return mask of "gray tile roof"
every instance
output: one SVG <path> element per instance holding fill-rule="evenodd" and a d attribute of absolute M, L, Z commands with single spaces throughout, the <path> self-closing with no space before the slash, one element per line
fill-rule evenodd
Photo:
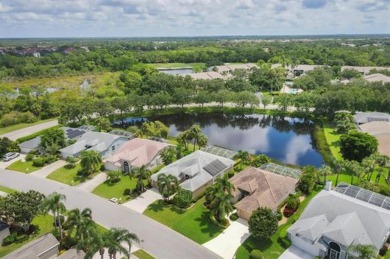
<path fill-rule="evenodd" d="M 36 137 L 30 140 L 20 143 L 19 146 L 20 148 L 24 148 L 33 149 L 38 148 L 41 142 L 41 137 L 39 136 L 37 137 Z"/>

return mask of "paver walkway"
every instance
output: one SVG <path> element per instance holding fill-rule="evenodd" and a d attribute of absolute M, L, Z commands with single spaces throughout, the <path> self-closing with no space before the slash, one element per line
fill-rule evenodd
<path fill-rule="evenodd" d="M 46 166 L 42 168 L 31 173 L 30 174 L 38 177 L 45 178 L 50 174 L 56 170 L 66 165 L 66 161 L 62 160 L 59 160 Z"/>
<path fill-rule="evenodd" d="M 130 208 L 142 214 L 150 204 L 157 200 L 162 199 L 162 197 L 158 190 L 154 188 L 153 188 L 149 190 L 148 190 L 136 198 L 123 204 L 123 206 Z"/>
<path fill-rule="evenodd" d="M 315 257 L 309 254 L 297 247 L 293 245 L 292 245 L 278 258 L 281 259 L 312 259 Z"/>
<path fill-rule="evenodd" d="M 249 237 L 248 222 L 242 219 L 238 219 L 237 221 L 232 221 L 229 227 L 223 231 L 220 235 L 204 244 L 202 245 L 215 253 L 224 258 L 233 258 L 234 255 L 239 246 Z"/>
<path fill-rule="evenodd" d="M 106 173 L 100 173 L 93 177 L 93 178 L 86 181 L 78 185 L 77 187 L 84 190 L 89 192 L 93 191 L 96 187 L 105 181 L 106 181 Z"/>

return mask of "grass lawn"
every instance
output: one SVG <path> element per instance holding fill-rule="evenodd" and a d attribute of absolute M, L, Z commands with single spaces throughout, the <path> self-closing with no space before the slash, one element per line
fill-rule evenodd
<path fill-rule="evenodd" d="M 110 183 L 106 181 L 96 187 L 92 192 L 93 193 L 100 196 L 105 198 L 110 199 L 114 197 L 119 199 L 123 202 L 131 198 L 123 195 L 123 193 L 126 188 L 133 189 L 137 186 L 136 185 L 137 179 L 133 178 L 132 180 L 127 174 L 126 176 L 122 176 L 120 181 L 115 183 Z"/>
<path fill-rule="evenodd" d="M 17 191 L 15 190 L 11 189 L 7 187 L 1 186 L 0 187 L 0 191 L 7 193 L 13 193 Z"/>
<path fill-rule="evenodd" d="M 351 183 L 351 175 L 349 174 L 345 174 L 345 173 L 343 174 L 339 174 L 338 184 L 342 182 L 349 184 Z M 388 186 L 387 181 L 386 183 L 386 178 L 388 174 L 388 172 L 385 172 L 380 178 L 378 183 L 384 186 Z M 332 174 L 334 175 L 327 176 L 327 180 L 331 180 L 333 185 L 337 184 L 336 183 L 337 174 Z M 377 172 L 374 172 L 370 180 L 374 183 L 376 180 Z M 353 184 L 357 185 L 356 184 L 359 179 L 355 176 L 353 180 Z"/>
<path fill-rule="evenodd" d="M 340 150 L 340 140 L 341 134 L 336 133 L 334 128 L 331 127 L 328 123 L 324 123 L 323 130 L 324 128 L 325 137 L 328 144 L 330 150 L 333 156 L 338 160 L 342 160 L 342 156 Z"/>
<path fill-rule="evenodd" d="M 250 253 L 253 249 L 257 249 L 262 251 L 264 258 L 278 258 L 286 249 L 278 241 L 278 237 L 286 237 L 288 228 L 293 224 L 293 220 L 298 218 L 301 214 L 309 202 L 318 192 L 322 190 L 322 187 L 317 187 L 317 189 L 304 199 L 295 215 L 289 218 L 286 223 L 280 226 L 277 231 L 270 239 L 265 241 L 256 239 L 251 236 L 240 246 L 236 252 L 236 259 L 245 259 L 250 258 Z"/>
<path fill-rule="evenodd" d="M 170 69 L 187 68 L 192 67 L 190 68 L 199 67 L 203 68 L 205 67 L 205 63 L 154 63 L 153 66 L 157 68 L 165 68 Z"/>
<path fill-rule="evenodd" d="M 172 208 L 172 206 L 166 205 L 160 200 L 153 203 L 145 210 L 144 214 L 149 217 L 163 224 L 184 235 L 198 243 L 202 244 L 218 236 L 223 230 L 223 228 L 213 223 L 210 219 L 208 210 L 203 206 L 204 198 L 202 198 L 195 203 L 190 209 L 182 211 L 178 211 Z"/>
<path fill-rule="evenodd" d="M 50 215 L 41 215 L 36 217 L 35 217 L 33 221 L 32 222 L 33 225 L 38 225 L 39 229 L 35 234 L 31 235 L 28 239 L 15 243 L 9 245 L 4 247 L 0 247 L 0 258 L 1 258 L 7 254 L 8 254 L 24 245 L 29 242 L 45 234 L 50 232 L 53 228 L 53 217 Z"/>
<path fill-rule="evenodd" d="M 22 129 L 27 127 L 36 125 L 40 124 L 54 120 L 56 120 L 56 118 L 50 118 L 52 119 L 42 120 L 38 121 L 34 123 L 22 123 L 6 127 L 1 127 L 0 130 L 0 135 L 4 134 L 17 130 Z"/>
<path fill-rule="evenodd" d="M 153 259 L 156 257 L 153 257 L 153 256 L 149 254 L 145 251 L 141 249 L 133 253 L 132 254 L 136 256 L 140 259 Z"/>
<path fill-rule="evenodd" d="M 43 167 L 37 167 L 33 166 L 33 162 L 31 161 L 22 162 L 22 160 L 18 160 L 7 167 L 7 169 L 16 171 L 24 173 L 30 173 L 42 168 Z"/>
<path fill-rule="evenodd" d="M 56 170 L 46 177 L 49 179 L 57 181 L 65 184 L 72 185 L 72 181 L 73 181 L 73 185 L 77 185 L 86 180 L 85 179 L 85 178 L 80 177 L 77 175 L 77 171 L 81 168 L 80 164 L 76 164 L 76 168 L 68 169 L 64 167 L 62 167 Z"/>

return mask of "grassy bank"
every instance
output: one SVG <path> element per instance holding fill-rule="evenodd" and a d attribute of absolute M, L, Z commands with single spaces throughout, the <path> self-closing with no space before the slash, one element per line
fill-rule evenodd
<path fill-rule="evenodd" d="M 22 123 L 6 127 L 1 127 L 0 130 L 0 135 L 4 134 L 17 130 L 32 126 L 41 124 L 47 122 L 52 121 L 57 119 L 55 118 L 50 118 L 52 119 L 40 120 L 34 123 Z"/>

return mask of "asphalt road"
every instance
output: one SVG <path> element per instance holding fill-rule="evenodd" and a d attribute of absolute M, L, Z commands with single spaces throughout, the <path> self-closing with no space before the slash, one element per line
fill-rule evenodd
<path fill-rule="evenodd" d="M 18 130 L 13 131 L 2 135 L 0 135 L 1 139 L 3 137 L 6 137 L 14 141 L 20 138 L 48 128 L 58 125 L 58 120 L 54 120 L 52 121 L 51 121 L 28 127 Z"/>
<path fill-rule="evenodd" d="M 115 227 L 126 228 L 131 232 L 136 233 L 141 241 L 140 247 L 153 254 L 156 258 L 169 259 L 182 259 L 186 258 L 193 259 L 205 259 L 220 258 L 219 256 L 184 236 L 153 220 L 126 207 L 112 203 L 107 200 L 75 187 L 70 186 L 54 181 L 20 173 L 4 169 L 0 169 L 0 185 L 22 191 L 35 190 L 39 191 L 47 195 L 55 191 L 66 195 L 66 205 L 68 209 L 72 209 L 77 208 L 82 209 L 87 207 L 92 209 L 93 215 L 93 219 L 98 223 L 108 228 Z"/>

